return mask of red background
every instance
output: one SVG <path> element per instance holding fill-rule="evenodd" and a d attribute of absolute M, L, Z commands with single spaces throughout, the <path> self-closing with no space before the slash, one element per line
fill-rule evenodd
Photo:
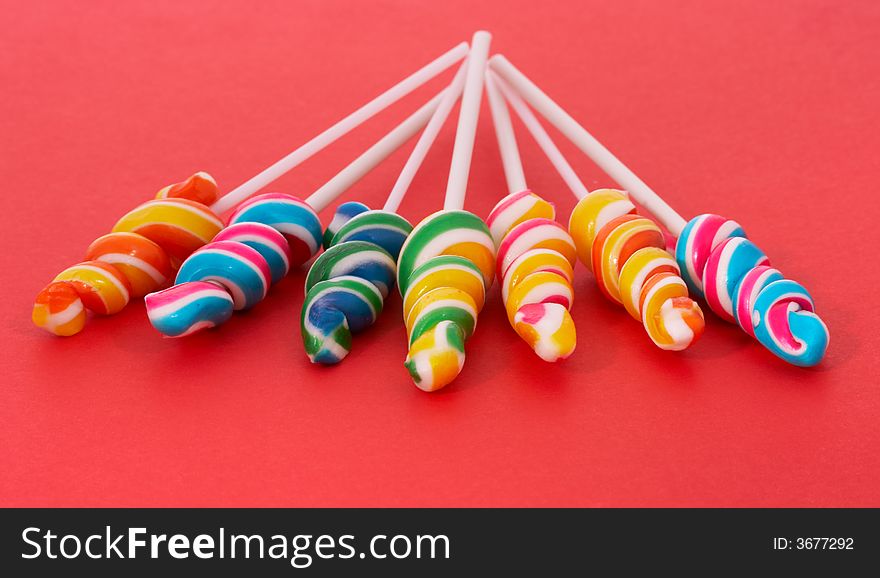
<path fill-rule="evenodd" d="M 607 505 L 880 506 L 880 395 L 877 384 L 877 195 L 880 106 L 880 4 L 871 1 L 479 2 L 150 2 L 3 2 L 0 42 L 0 169 L 6 202 L 1 213 L 5 271 L 0 400 L 0 496 L 1 505 L 223 506 Z M 93 320 L 77 338 L 55 339 L 30 325 L 32 296 L 61 269 L 79 260 L 89 242 L 162 186 L 207 169 L 229 190 L 480 27 L 494 32 L 493 49 L 506 54 L 687 217 L 710 210 L 738 219 L 785 273 L 810 287 L 833 338 L 823 365 L 808 371 L 783 364 L 737 329 L 710 315 L 702 342 L 680 355 L 657 350 L 637 323 L 601 297 L 588 271 L 578 266 L 574 314 L 581 340 L 574 358 L 552 366 L 539 361 L 507 326 L 496 286 L 469 347 L 465 371 L 453 385 L 432 396 L 415 389 L 401 365 L 406 351 L 398 296 L 391 297 L 379 324 L 356 340 L 353 354 L 338 368 L 310 366 L 298 335 L 302 272 L 279 284 L 264 303 L 217 330 L 179 341 L 158 338 L 138 302 L 114 318 Z M 448 74 L 280 180 L 273 189 L 305 196 L 447 81 Z M 484 216 L 506 188 L 485 103 L 474 156 L 467 208 Z M 440 207 L 453 136 L 451 123 L 442 134 L 402 207 L 413 222 Z M 566 189 L 521 126 L 517 127 L 530 186 L 558 204 L 563 221 L 574 205 Z M 380 205 L 406 157 L 407 146 L 343 197 Z M 589 188 L 613 184 L 561 138 L 557 139 Z"/>

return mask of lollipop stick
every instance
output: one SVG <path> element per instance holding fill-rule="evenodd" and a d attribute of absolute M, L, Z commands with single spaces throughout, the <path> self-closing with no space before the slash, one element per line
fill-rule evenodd
<path fill-rule="evenodd" d="M 495 72 L 489 71 L 487 79 L 488 88 L 490 77 L 501 91 L 527 129 L 576 198 L 580 200 L 589 193 L 587 189 L 539 121 L 515 91 L 513 91 Z"/>
<path fill-rule="evenodd" d="M 539 112 L 599 166 L 605 172 L 628 191 L 630 195 L 659 221 L 675 236 L 679 235 L 687 222 L 647 185 L 597 140 L 583 127 L 503 56 L 496 55 L 491 58 L 491 67 Z"/>
<path fill-rule="evenodd" d="M 518 148 L 514 131 L 507 106 L 496 85 L 496 76 L 487 71 L 485 79 L 487 97 L 489 102 L 506 181 L 509 193 L 513 194 L 527 189 L 526 181 Z"/>
<path fill-rule="evenodd" d="M 448 117 L 455 103 L 461 95 L 464 84 L 467 65 L 467 60 L 459 69 L 449 87 L 444 91 L 442 99 L 410 155 L 386 201 L 383 210 L 390 212 L 396 212 L 423 161 Z"/>
<path fill-rule="evenodd" d="M 484 73 L 491 43 L 491 34 L 485 31 L 478 31 L 473 35 L 472 46 L 468 60 L 465 84 L 459 116 L 444 206 L 445 210 L 459 210 L 463 208 L 481 102 Z"/>
<path fill-rule="evenodd" d="M 353 185 L 411 138 L 427 124 L 449 89 L 438 94 L 409 117 L 383 137 L 336 175 L 319 188 L 305 200 L 315 211 L 320 211 Z"/>
<path fill-rule="evenodd" d="M 211 208 L 215 213 L 222 214 L 295 167 L 336 140 L 439 74 L 450 66 L 464 57 L 468 51 L 467 43 L 461 43 L 369 102 L 255 176 L 221 198 Z"/>

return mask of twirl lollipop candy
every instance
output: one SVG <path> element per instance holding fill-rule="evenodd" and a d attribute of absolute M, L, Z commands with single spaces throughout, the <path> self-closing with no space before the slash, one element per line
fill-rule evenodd
<path fill-rule="evenodd" d="M 144 204 L 125 215 L 114 227 L 112 239 L 103 238 L 89 249 L 88 258 L 116 267 L 129 284 L 131 295 L 139 296 L 167 285 L 172 270 L 195 250 L 211 240 L 223 226 L 218 217 L 368 119 L 420 86 L 465 56 L 467 52 L 467 43 L 461 43 L 365 105 L 220 199 L 214 178 L 201 171 L 182 182 L 162 188 L 154 200 Z M 82 295 L 71 297 L 81 285 L 59 285 L 53 282 L 35 298 L 33 318 L 35 324 L 54 334 L 68 336 L 79 332 L 84 327 L 85 317 Z M 165 255 L 160 255 L 144 241 L 152 241 Z M 74 311 L 80 311 L 69 320 L 64 317 Z M 91 302 L 90 293 L 85 293 L 86 299 Z"/>
<path fill-rule="evenodd" d="M 552 362 L 567 358 L 574 351 L 576 344 L 576 329 L 569 312 L 573 302 L 572 267 L 576 258 L 574 243 L 567 231 L 555 221 L 555 207 L 532 192 L 527 187 L 508 110 L 491 74 L 486 74 L 486 87 L 509 192 L 492 210 L 487 220 L 488 225 L 498 248 L 497 271 L 503 287 L 502 295 L 511 325 L 541 359 Z"/>
<path fill-rule="evenodd" d="M 655 283 L 646 282 L 640 293 L 642 303 L 669 296 L 674 308 L 680 301 L 685 282 L 694 291 L 704 296 L 711 309 L 728 321 L 734 321 L 777 356 L 794 365 L 811 366 L 820 362 L 826 352 L 829 339 L 827 327 L 816 314 L 812 298 L 802 285 L 783 278 L 778 271 L 769 269 L 769 263 L 763 252 L 748 239 L 739 224 L 716 215 L 701 215 L 687 222 L 559 106 L 501 55 L 492 58 L 492 67 L 553 124 L 610 176 L 626 188 L 631 195 L 677 237 L 676 262 L 684 281 L 671 278 L 671 264 L 664 259 L 654 261 Z M 588 239 L 592 238 L 591 254 L 602 253 L 592 263 L 603 262 L 606 251 L 612 257 L 617 241 L 609 245 L 609 233 L 598 250 L 601 225 L 621 227 L 630 232 L 640 227 L 605 205 L 595 223 L 599 230 L 587 232 L 584 226 L 590 219 L 576 225 Z M 652 263 L 651 255 L 641 254 L 640 262 Z M 612 282 L 604 284 L 610 295 L 615 295 Z M 643 239 L 652 233 L 640 228 L 638 235 Z M 637 275 L 628 274 L 627 279 L 640 279 Z M 637 255 L 634 251 L 628 258 L 632 260 Z M 618 197 L 616 207 L 623 207 Z M 606 220 L 612 214 L 616 219 Z"/>
<path fill-rule="evenodd" d="M 193 199 L 216 200 L 216 185 L 207 173 L 198 173 L 185 181 L 162 189 L 155 200 L 145 203 L 122 218 L 110 233 L 94 241 L 86 251 L 86 261 L 66 270 L 36 296 L 32 318 L 36 325 L 56 335 L 71 336 L 82 330 L 86 320 L 86 309 L 102 315 L 116 314 L 134 297 L 140 297 L 167 284 L 173 271 L 173 264 L 209 240 L 222 227 L 222 223 L 209 207 Z"/>
<path fill-rule="evenodd" d="M 346 190 L 426 124 L 441 100 L 438 94 L 332 179 L 303 201 L 287 194 L 269 193 L 258 195 L 242 203 L 229 217 L 229 226 L 217 234 L 213 242 L 192 254 L 181 266 L 174 287 L 147 296 L 145 300 L 148 317 L 155 328 L 165 336 L 176 337 L 190 335 L 201 329 L 218 326 L 230 318 L 231 311 L 249 309 L 265 297 L 270 285 L 284 276 L 289 270 L 301 266 L 321 248 L 322 232 L 317 212 Z M 186 287 L 191 283 L 208 282 L 226 290 L 231 298 L 230 302 L 218 302 L 214 294 Z M 202 299 L 206 306 L 195 306 Z"/>
<path fill-rule="evenodd" d="M 407 161 L 382 210 L 371 210 L 361 203 L 351 202 L 340 205 L 324 236 L 326 251 L 314 263 L 307 277 L 305 287 L 306 293 L 301 316 L 301 331 L 306 352 L 313 363 L 336 364 L 348 355 L 351 345 L 351 334 L 372 325 L 382 308 L 375 307 L 373 291 L 362 288 L 356 291 L 352 279 L 342 283 L 327 283 L 336 278 L 355 276 L 376 289 L 383 300 L 393 286 L 396 273 L 396 261 L 402 247 L 413 226 L 396 212 L 403 197 L 463 88 L 465 67 L 462 66 L 443 96 Z M 365 311 L 370 311 L 373 316 L 364 316 Z"/>
<path fill-rule="evenodd" d="M 450 274 L 448 261 L 437 262 L 445 256 L 456 256 L 479 271 L 483 287 L 479 294 L 483 295 L 494 279 L 495 247 L 487 225 L 475 215 L 463 210 L 464 201 L 482 92 L 483 78 L 491 37 L 486 31 L 474 34 L 469 59 L 445 201 L 443 210 L 429 216 L 416 226 L 402 247 L 398 263 L 398 289 L 403 296 L 409 337 L 409 351 L 405 364 L 417 386 L 426 391 L 434 391 L 450 383 L 461 371 L 464 361 L 464 342 L 473 332 L 479 307 L 470 291 L 447 283 L 462 281 L 472 290 L 472 278 L 463 270 Z M 431 283 L 418 288 L 415 283 Z M 413 300 L 413 290 L 418 297 Z"/>

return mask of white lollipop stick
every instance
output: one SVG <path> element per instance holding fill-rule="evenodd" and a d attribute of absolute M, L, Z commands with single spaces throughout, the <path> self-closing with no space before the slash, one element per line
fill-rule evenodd
<path fill-rule="evenodd" d="M 463 90 L 467 66 L 467 60 L 459 69 L 449 87 L 445 90 L 441 101 L 416 144 L 392 189 L 383 207 L 384 211 L 397 212 L 403 198 L 431 147 Z"/>
<path fill-rule="evenodd" d="M 322 210 L 410 139 L 427 124 L 447 93 L 448 89 L 438 94 L 409 117 L 379 140 L 342 170 L 313 193 L 305 200 L 316 212 Z"/>
<path fill-rule="evenodd" d="M 469 53 L 467 43 L 461 43 L 375 98 L 269 167 L 225 195 L 211 206 L 212 210 L 218 214 L 222 214 L 292 169 L 336 140 L 436 76 Z"/>
<path fill-rule="evenodd" d="M 674 236 L 679 236 L 686 223 L 684 219 L 667 204 L 664 200 L 618 159 L 573 118 L 504 57 L 496 54 L 491 60 L 491 67 L 505 80 L 518 91 L 520 95 L 589 157 L 605 172 L 620 185 L 640 204 L 668 229 Z"/>
<path fill-rule="evenodd" d="M 487 70 L 485 78 L 486 91 L 498 143 L 509 194 L 517 193 L 527 189 L 526 181 L 513 127 L 507 106 L 496 85 L 497 77 Z"/>
<path fill-rule="evenodd" d="M 459 210 L 463 208 L 481 102 L 484 74 L 488 58 L 491 40 L 491 33 L 484 31 L 478 31 L 473 36 L 468 60 L 465 84 L 459 116 L 444 206 L 444 210 Z"/>
<path fill-rule="evenodd" d="M 580 200 L 589 193 L 587 189 L 539 121 L 515 91 L 510 88 L 503 79 L 490 70 L 488 75 L 497 85 L 520 119 L 576 198 Z M 489 81 L 487 77 L 487 87 Z"/>

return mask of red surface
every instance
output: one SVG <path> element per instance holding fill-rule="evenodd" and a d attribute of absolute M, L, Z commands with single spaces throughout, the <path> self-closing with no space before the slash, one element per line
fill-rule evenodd
<path fill-rule="evenodd" d="M 400 2 L 4 2 L 0 38 L 0 171 L 6 196 L 1 226 L 6 278 L 0 364 L 0 505 L 70 506 L 567 505 L 880 506 L 880 405 L 877 316 L 877 152 L 880 148 L 880 4 L 867 1 L 689 2 Z M 494 49 L 505 53 L 686 216 L 710 210 L 738 219 L 784 272 L 810 288 L 833 336 L 827 360 L 813 371 L 786 366 L 734 327 L 711 316 L 703 341 L 682 355 L 657 351 L 637 323 L 602 298 L 588 272 L 579 265 L 574 313 L 581 340 L 574 358 L 554 366 L 540 362 L 507 326 L 496 287 L 469 347 L 465 371 L 453 385 L 433 396 L 415 389 L 401 365 L 406 351 L 398 296 L 391 299 L 378 325 L 360 337 L 345 364 L 331 369 L 309 365 L 298 332 L 302 272 L 279 284 L 264 303 L 216 331 L 177 341 L 158 338 L 138 303 L 114 318 L 95 320 L 75 339 L 52 338 L 29 323 L 32 296 L 123 213 L 161 188 L 202 168 L 229 189 L 480 27 L 494 31 Z M 440 80 L 278 182 L 279 191 L 307 194 L 442 84 Z M 484 217 L 505 188 L 494 137 L 484 105 L 466 206 Z M 447 126 L 402 208 L 413 221 L 440 207 L 451 147 L 452 127 Z M 528 180 L 534 189 L 557 202 L 564 220 L 573 205 L 567 191 L 525 132 L 518 127 Z M 401 151 L 344 197 L 380 205 L 406 155 Z M 612 183 L 566 142 L 562 147 L 590 188 Z"/>

